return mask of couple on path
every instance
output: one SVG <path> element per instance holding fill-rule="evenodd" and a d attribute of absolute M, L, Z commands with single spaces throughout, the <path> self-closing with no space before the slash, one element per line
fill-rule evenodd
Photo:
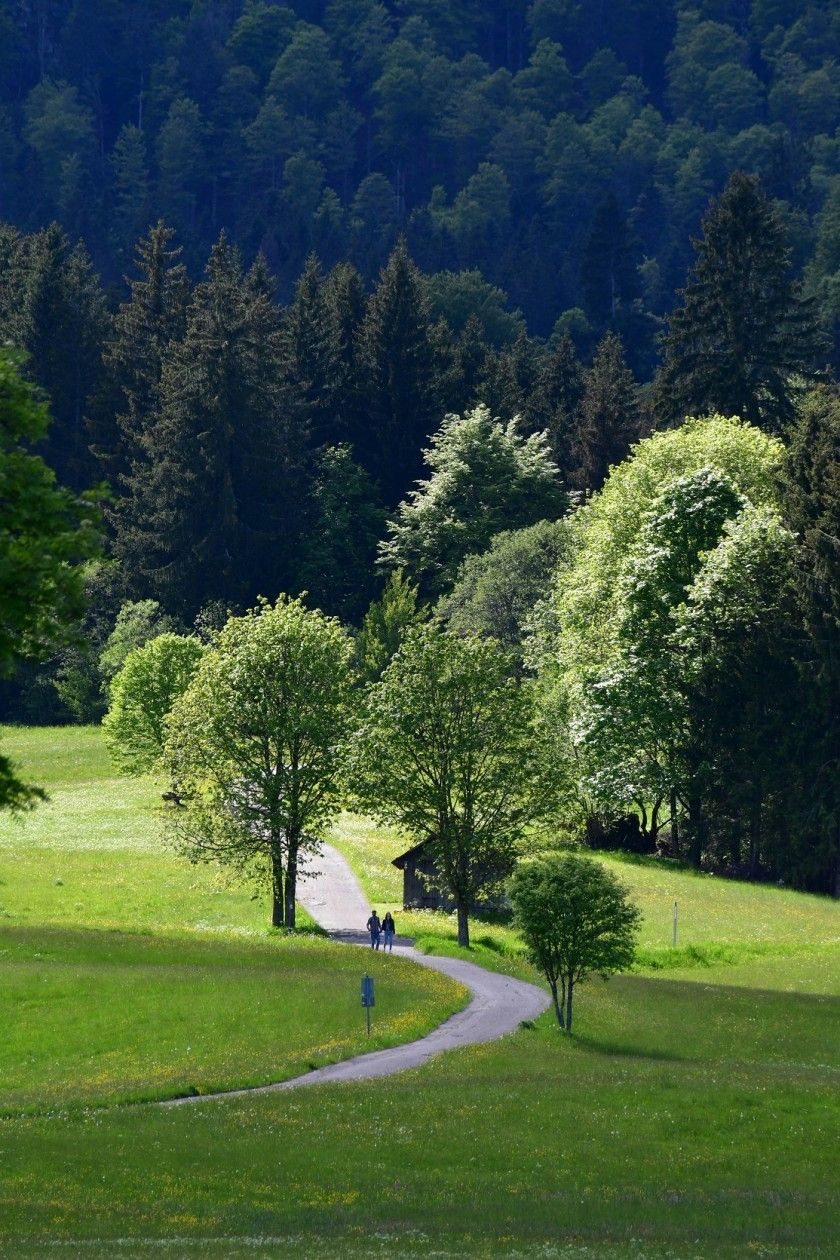
<path fill-rule="evenodd" d="M 371 938 L 371 947 L 378 950 L 380 946 L 380 937 L 384 936 L 383 948 L 392 951 L 395 929 L 395 922 L 390 912 L 386 912 L 384 920 L 380 921 L 376 911 L 372 909 L 371 914 L 366 926 Z"/>

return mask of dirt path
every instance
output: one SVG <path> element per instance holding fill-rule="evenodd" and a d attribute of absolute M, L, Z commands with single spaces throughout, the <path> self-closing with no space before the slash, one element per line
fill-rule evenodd
<path fill-rule="evenodd" d="M 260 1094 L 331 1082 L 356 1081 L 392 1075 L 419 1066 L 440 1053 L 468 1045 L 495 1040 L 515 1030 L 523 1020 L 533 1019 L 548 1007 L 548 995 L 537 986 L 486 970 L 474 964 L 458 959 L 420 954 L 406 941 L 399 939 L 393 951 L 465 984 L 473 994 L 470 1004 L 423 1038 L 402 1045 L 368 1053 L 271 1085 L 171 1100 L 161 1105 L 174 1106 Z M 336 849 L 325 845 L 322 854 L 309 866 L 307 878 L 300 883 L 299 899 L 312 915 L 334 938 L 369 948 L 364 925 L 371 910 L 350 867 Z"/>

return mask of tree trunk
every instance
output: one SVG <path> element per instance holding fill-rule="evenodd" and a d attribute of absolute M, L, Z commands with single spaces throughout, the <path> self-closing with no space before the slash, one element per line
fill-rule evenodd
<path fill-rule="evenodd" d="M 283 891 L 284 886 L 282 861 L 279 855 L 272 854 L 272 927 L 284 927 L 284 914 Z"/>
<path fill-rule="evenodd" d="M 565 1029 L 568 1034 L 572 1029 L 572 1010 L 574 982 L 570 977 L 566 992 L 566 1014 Z"/>
<path fill-rule="evenodd" d="M 465 948 L 470 948 L 469 934 L 468 911 L 466 904 L 459 900 L 456 904 L 457 912 L 458 934 L 458 944 Z"/>
<path fill-rule="evenodd" d="M 749 855 L 749 863 L 748 874 L 750 879 L 755 879 L 758 871 L 760 852 L 761 828 L 761 797 L 757 794 L 751 803 L 750 810 Z"/>
<path fill-rule="evenodd" d="M 296 890 L 298 851 L 299 845 L 298 839 L 287 835 L 287 861 L 285 883 L 285 920 L 287 928 L 294 929 L 296 925 Z"/>
<path fill-rule="evenodd" d="M 692 796 L 689 801 L 690 841 L 689 846 L 689 862 L 694 869 L 700 869 L 702 856 L 705 848 L 706 830 L 706 821 L 700 796 Z"/>
<path fill-rule="evenodd" d="M 556 982 L 549 980 L 553 1005 L 558 1024 L 562 1030 L 564 1026 L 563 1004 L 564 998 L 558 998 L 558 992 Z"/>
<path fill-rule="evenodd" d="M 677 807 L 678 806 L 676 789 L 672 789 L 670 793 L 670 816 L 671 846 L 674 854 L 678 856 L 680 843 Z"/>
<path fill-rule="evenodd" d="M 654 851 L 657 845 L 660 826 L 660 811 L 662 807 L 662 798 L 660 797 L 654 803 L 651 812 L 649 834 L 648 839 Z"/>

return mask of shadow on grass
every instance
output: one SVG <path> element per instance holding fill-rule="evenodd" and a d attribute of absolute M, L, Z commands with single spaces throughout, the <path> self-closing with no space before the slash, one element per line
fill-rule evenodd
<path fill-rule="evenodd" d="M 572 1041 L 581 1048 L 606 1057 L 679 1063 L 691 1061 L 691 1056 L 648 1047 L 635 1046 L 586 1035 L 579 1036 L 573 1032 Z"/>

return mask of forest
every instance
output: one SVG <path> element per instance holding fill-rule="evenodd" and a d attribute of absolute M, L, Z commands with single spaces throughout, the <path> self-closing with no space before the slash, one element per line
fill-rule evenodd
<path fill-rule="evenodd" d="M 285 591 L 353 627 L 359 676 L 378 679 L 409 626 L 423 619 L 502 642 L 520 685 L 537 688 L 563 798 L 558 827 L 595 845 L 665 851 L 694 865 L 826 891 L 840 890 L 838 723 L 840 712 L 840 409 L 835 382 L 840 288 L 840 17 L 829 3 L 616 0 L 613 4 L 340 0 L 294 4 L 31 0 L 0 13 L 0 321 L 4 486 L 13 488 L 26 450 L 65 488 L 64 519 L 77 519 L 76 573 L 81 634 L 1 656 L 0 718 L 23 722 L 99 720 L 129 651 L 166 632 L 212 641 L 229 615 Z"/>
<path fill-rule="evenodd" d="M 138 237 L 160 216 L 176 228 L 190 276 L 196 278 L 223 227 L 249 262 L 261 251 L 287 303 L 310 251 L 327 267 L 350 260 L 370 286 L 402 233 L 421 271 L 446 277 L 435 289 L 433 308 L 460 329 L 479 275 L 505 296 L 488 332 L 498 345 L 523 329 L 542 338 L 569 329 L 587 354 L 609 326 L 622 334 L 633 370 L 646 380 L 655 366 L 657 329 L 683 283 L 704 207 L 734 168 L 758 174 L 789 231 L 795 268 L 805 276 L 828 327 L 838 320 L 840 244 L 840 16 L 830 0 L 478 0 L 299 0 L 289 4 L 234 0 L 23 0 L 0 11 L 0 217 L 29 232 L 59 220 L 72 240 L 82 238 L 109 291 L 119 293 Z"/>

